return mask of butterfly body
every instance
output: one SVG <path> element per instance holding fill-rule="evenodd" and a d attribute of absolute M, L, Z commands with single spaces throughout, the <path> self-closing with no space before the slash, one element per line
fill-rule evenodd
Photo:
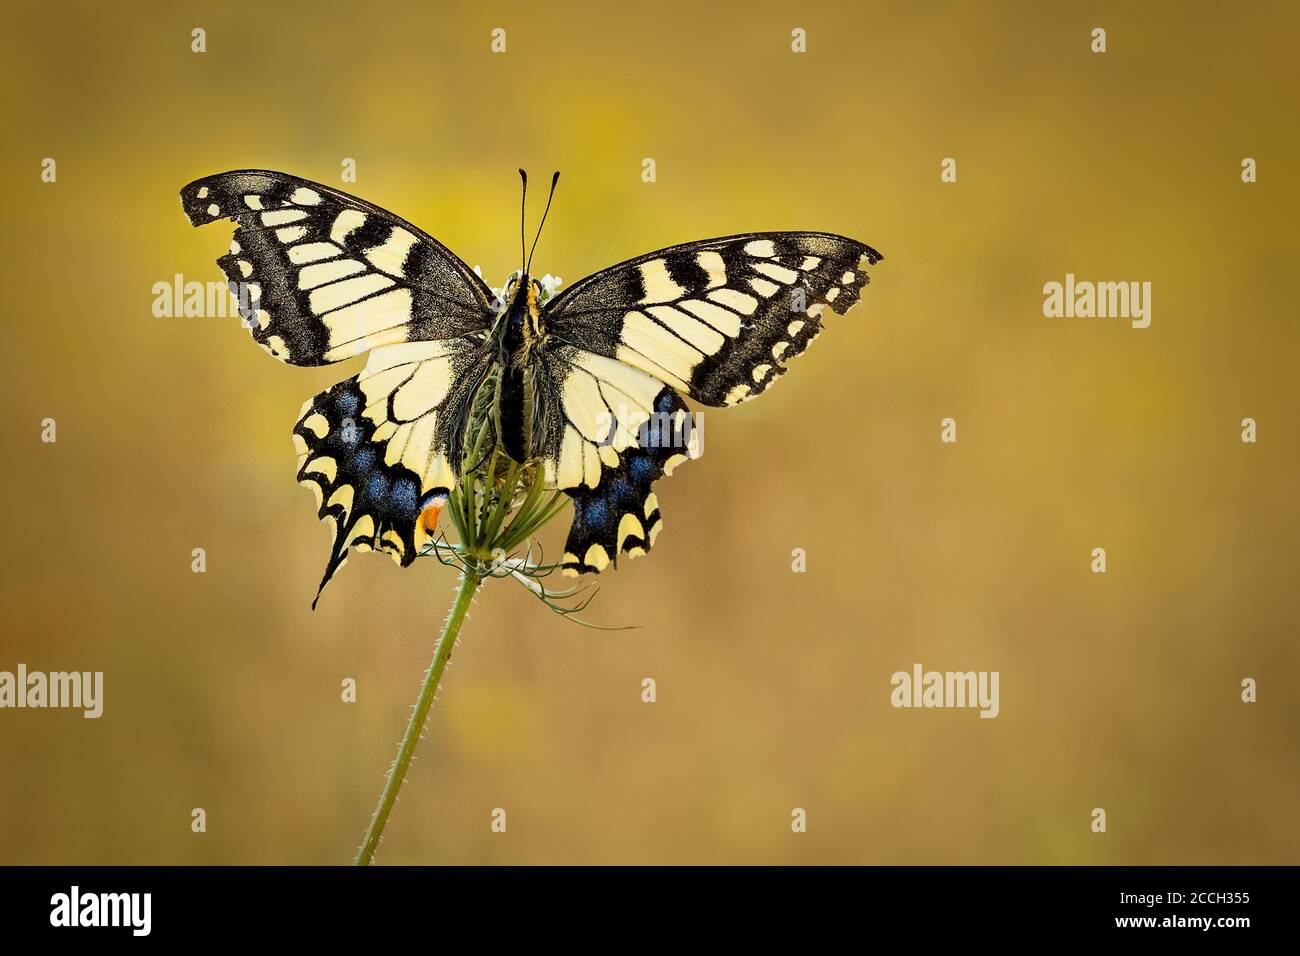
<path fill-rule="evenodd" d="M 649 551 L 663 525 L 653 483 L 701 451 L 684 397 L 714 408 L 742 403 L 766 391 L 822 331 L 824 311 L 844 313 L 857 302 L 881 253 L 854 239 L 821 231 L 748 233 L 682 244 L 618 263 L 544 299 L 526 264 L 500 299 L 460 258 L 418 227 L 357 197 L 282 172 L 241 169 L 198 179 L 181 189 L 182 206 L 194 226 L 228 218 L 237 224 L 230 250 L 217 261 L 233 286 L 251 291 L 244 314 L 256 343 L 285 363 L 310 367 L 368 355 L 363 370 L 307 401 L 292 432 L 298 452 L 298 479 L 318 496 L 318 514 L 335 534 L 321 589 L 354 550 L 383 550 L 407 566 L 433 539 L 438 512 L 466 469 L 466 435 L 476 399 L 489 386 L 500 445 L 515 462 L 540 461 L 546 482 L 572 498 L 573 518 L 561 563 L 567 573 L 593 573 Z"/>
<path fill-rule="evenodd" d="M 503 448 L 512 460 L 522 464 L 533 458 L 534 431 L 539 422 L 534 401 L 534 362 L 536 353 L 543 343 L 544 334 L 538 303 L 538 284 L 523 272 L 510 289 L 508 302 L 498 318 L 493 332 L 498 375 L 497 392 L 494 411 Z"/>

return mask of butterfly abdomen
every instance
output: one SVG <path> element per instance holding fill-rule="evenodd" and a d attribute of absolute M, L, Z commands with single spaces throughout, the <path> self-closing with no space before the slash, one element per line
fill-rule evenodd
<path fill-rule="evenodd" d="M 523 463 L 530 459 L 528 410 L 531 390 L 527 381 L 528 371 L 512 363 L 508 363 L 502 368 L 498 386 L 497 403 L 497 420 L 503 449 L 512 460 Z"/>
<path fill-rule="evenodd" d="M 540 339 L 540 324 L 531 282 L 526 275 L 521 277 L 515 296 L 502 316 L 498 335 L 497 358 L 500 369 L 496 405 L 498 432 L 504 450 L 512 460 L 523 464 L 535 455 L 531 445 L 533 398 L 532 379 L 533 351 Z"/>

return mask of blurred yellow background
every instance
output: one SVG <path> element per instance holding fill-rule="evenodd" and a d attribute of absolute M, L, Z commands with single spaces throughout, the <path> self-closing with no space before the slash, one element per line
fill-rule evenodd
<path fill-rule="evenodd" d="M 176 193 L 195 177 L 237 167 L 269 167 L 341 187 L 423 226 L 496 284 L 517 264 L 518 168 L 564 174 L 534 266 L 572 281 L 622 258 L 681 241 L 756 229 L 829 229 L 885 252 L 859 307 L 837 320 L 772 395 L 737 409 L 705 411 L 706 455 L 657 487 L 667 526 L 652 555 L 603 577 L 589 619 L 640 629 L 605 633 L 566 624 L 514 585 L 494 581 L 479 595 L 380 853 L 380 863 L 1295 863 L 1300 848 L 1296 620 L 1296 251 L 1300 14 L 1285 4 L 1144 3 L 636 4 L 54 3 L 12 9 L 2 40 L 6 106 L 3 496 L 7 544 L 0 579 L 0 670 L 104 670 L 105 713 L 0 710 L 0 863 L 347 863 L 360 841 L 452 596 L 453 572 L 427 560 L 404 572 L 381 556 L 356 555 L 310 611 L 330 541 L 295 473 L 290 431 L 301 402 L 362 364 L 303 370 L 272 362 L 233 319 L 153 318 L 154 282 L 217 279 L 230 228 L 188 226 Z M 920 661 L 927 669 L 1000 671 L 1002 714 L 891 708 L 889 676 Z M 1043 318 L 1041 286 L 1070 272 L 1082 279 L 1152 282 L 1153 323 Z M 1089 573 L 1092 548 L 1108 549 L 1109 573 Z M 940 419 L 957 419 L 957 445 L 939 443 Z M 1259 680 L 1259 703 L 1239 701 L 1242 678 Z M 1239 441 L 1245 416 L 1259 421 L 1258 444 Z M 791 833 L 791 808 L 807 809 L 808 833 Z M 1240 182 L 1245 156 L 1259 161 L 1259 183 Z M 1108 810 L 1108 833 L 1090 832 L 1092 808 Z M 958 160 L 958 182 L 940 183 L 942 158 Z M 1108 53 L 1089 52 L 1095 26 L 1108 30 Z M 357 160 L 357 183 L 338 182 L 343 158 Z M 57 444 L 40 443 L 43 418 L 57 419 Z M 193 807 L 207 810 L 208 833 L 190 832 Z M 490 52 L 492 28 L 507 29 L 507 53 Z M 57 159 L 57 183 L 40 182 L 42 158 Z M 641 703 L 642 678 L 657 679 L 658 702 Z M 488 829 L 495 807 L 508 810 L 507 834 Z M 356 704 L 339 700 L 344 677 L 359 682 Z M 793 28 L 807 30 L 807 54 L 790 52 Z M 192 28 L 207 30 L 207 53 L 191 53 Z M 207 549 L 207 573 L 190 572 L 194 547 Z M 807 549 L 807 573 L 791 573 L 794 547 Z"/>

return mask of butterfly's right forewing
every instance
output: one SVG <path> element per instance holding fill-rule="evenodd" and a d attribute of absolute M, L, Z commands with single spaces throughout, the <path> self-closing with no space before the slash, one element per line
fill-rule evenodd
<path fill-rule="evenodd" d="M 821 330 L 824 310 L 843 313 L 856 303 L 869 278 L 866 267 L 882 260 L 880 253 L 858 241 L 826 232 L 754 233 L 695 242 L 669 248 L 610 267 L 573 285 L 548 304 L 544 316 L 548 334 L 584 350 L 609 357 L 638 368 L 708 406 L 734 405 L 762 393 L 785 373 L 788 361 L 805 350 Z"/>

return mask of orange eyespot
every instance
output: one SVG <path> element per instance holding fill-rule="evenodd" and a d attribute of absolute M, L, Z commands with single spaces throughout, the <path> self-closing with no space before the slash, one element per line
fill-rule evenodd
<path fill-rule="evenodd" d="M 417 520 L 417 531 L 426 536 L 431 537 L 435 535 L 440 514 L 445 507 L 448 499 L 444 496 L 436 498 L 423 508 Z"/>

